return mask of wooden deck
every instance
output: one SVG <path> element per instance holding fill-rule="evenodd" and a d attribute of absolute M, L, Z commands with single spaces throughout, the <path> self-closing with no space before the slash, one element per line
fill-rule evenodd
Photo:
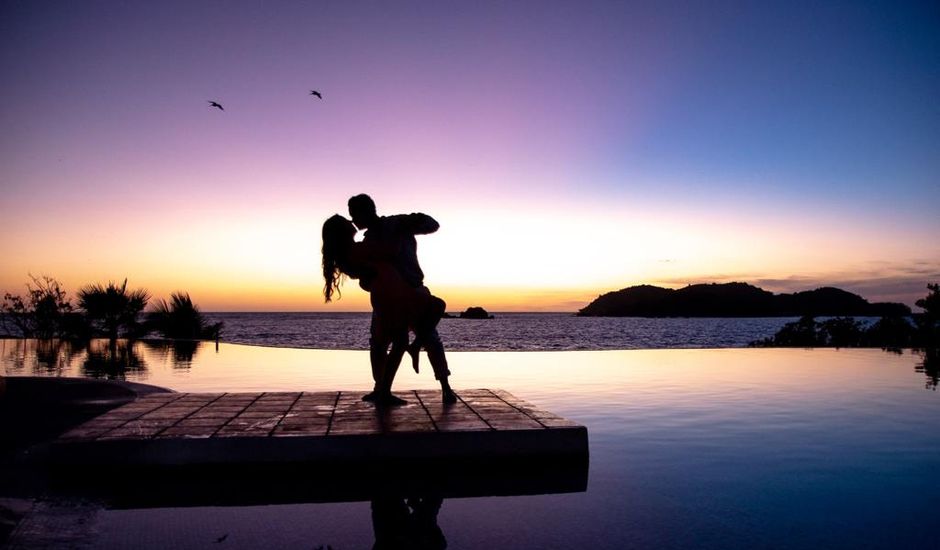
<path fill-rule="evenodd" d="M 124 465 L 184 465 L 355 461 L 530 458 L 539 457 L 587 457 L 587 428 L 536 407 L 502 390 L 479 389 L 458 391 L 459 402 L 452 405 L 442 405 L 440 392 L 419 390 L 395 393 L 408 401 L 406 405 L 381 409 L 360 400 L 364 392 L 181 393 L 153 393 L 103 414 L 61 435 L 50 447 L 51 461 L 64 464 Z"/>

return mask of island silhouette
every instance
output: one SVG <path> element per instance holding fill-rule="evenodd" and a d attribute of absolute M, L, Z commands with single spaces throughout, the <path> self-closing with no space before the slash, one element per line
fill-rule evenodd
<path fill-rule="evenodd" d="M 744 282 L 687 285 L 680 289 L 671 289 L 648 285 L 638 285 L 603 294 L 577 312 L 578 316 L 647 317 L 786 317 L 819 316 L 905 316 L 912 314 L 910 308 L 904 304 L 887 302 L 871 303 L 858 295 L 835 287 L 824 287 L 811 290 L 787 294 L 776 294 Z"/>

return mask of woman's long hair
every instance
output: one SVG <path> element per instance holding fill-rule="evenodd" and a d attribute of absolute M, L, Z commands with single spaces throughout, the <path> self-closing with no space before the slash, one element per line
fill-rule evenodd
<path fill-rule="evenodd" d="M 340 287 L 345 277 L 343 272 L 353 240 L 355 229 L 350 221 L 336 213 L 324 222 L 322 229 L 322 266 L 325 283 L 324 290 L 325 301 L 330 302 L 334 292 L 341 296 Z"/>

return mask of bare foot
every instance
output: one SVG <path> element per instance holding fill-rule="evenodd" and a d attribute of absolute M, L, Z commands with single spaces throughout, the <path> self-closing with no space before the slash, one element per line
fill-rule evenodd
<path fill-rule="evenodd" d="M 412 366 L 415 372 L 419 374 L 419 364 L 420 350 L 421 348 L 420 343 L 415 342 L 411 344 L 407 347 L 407 351 L 411 357 L 412 361 Z"/>
<path fill-rule="evenodd" d="M 390 393 L 376 398 L 375 403 L 377 407 L 393 406 L 397 406 L 406 405 L 408 402 L 405 400 L 395 396 Z"/>
<path fill-rule="evenodd" d="M 453 404 L 457 402 L 457 397 L 453 390 L 449 388 L 442 390 L 442 402 L 445 404 Z"/>

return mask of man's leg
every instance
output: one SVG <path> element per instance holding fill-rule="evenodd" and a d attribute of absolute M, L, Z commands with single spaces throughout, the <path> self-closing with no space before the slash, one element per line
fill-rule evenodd
<path fill-rule="evenodd" d="M 445 354 L 443 345 L 436 327 L 424 332 L 419 336 L 427 353 L 436 379 L 440 382 L 442 390 L 442 398 L 445 403 L 455 403 L 457 399 L 450 386 L 448 378 L 450 374 Z M 430 295 L 430 291 L 425 285 L 416 289 L 420 292 Z"/>
<path fill-rule="evenodd" d="M 447 362 L 442 342 L 436 329 L 432 329 L 422 337 L 428 357 L 436 379 L 440 382 L 442 390 L 442 398 L 445 403 L 456 403 L 456 397 L 449 384 L 449 377 L 450 373 Z"/>
<path fill-rule="evenodd" d="M 374 310 L 371 317 L 369 347 L 370 345 L 370 360 L 373 379 L 376 385 L 382 380 L 384 371 L 385 357 L 387 353 L 387 345 L 381 331 L 379 320 Z"/>
<path fill-rule="evenodd" d="M 436 329 L 432 329 L 421 336 L 421 340 L 428 355 L 429 363 L 430 361 L 434 374 L 436 380 L 446 380 L 450 374 L 442 342 Z"/>
<path fill-rule="evenodd" d="M 375 384 L 373 392 L 363 397 L 364 401 L 373 401 L 378 405 L 385 406 L 406 404 L 405 400 L 396 397 L 391 394 L 391 388 L 407 343 L 407 331 L 391 328 L 383 317 L 373 312 L 370 343 L 370 356 Z M 388 345 L 393 345 L 390 353 Z"/>
<path fill-rule="evenodd" d="M 387 360 L 387 352 L 389 344 L 389 340 L 382 327 L 381 320 L 373 310 L 370 328 L 370 361 L 374 386 L 374 390 L 362 398 L 366 401 L 375 401 L 376 397 L 382 394 L 382 390 L 381 386 L 384 381 L 385 375 L 385 368 Z"/>

